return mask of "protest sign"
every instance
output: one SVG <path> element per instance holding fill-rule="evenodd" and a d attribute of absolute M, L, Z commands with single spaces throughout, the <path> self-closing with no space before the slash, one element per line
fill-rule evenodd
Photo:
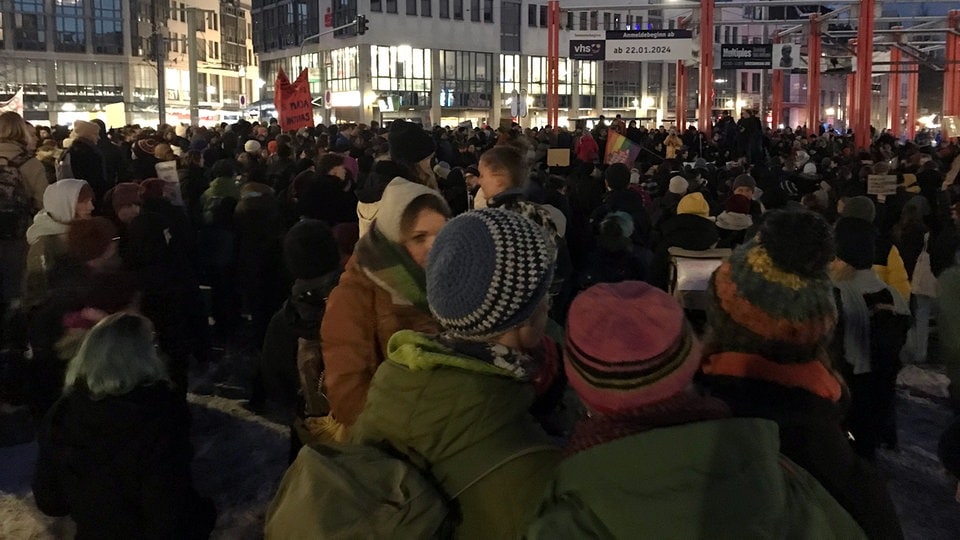
<path fill-rule="evenodd" d="M 279 117 L 278 121 L 283 132 L 295 131 L 301 128 L 314 126 L 313 109 L 313 104 L 311 99 L 307 69 L 303 69 L 295 81 L 291 83 L 281 68 L 275 82 L 275 106 Z"/>

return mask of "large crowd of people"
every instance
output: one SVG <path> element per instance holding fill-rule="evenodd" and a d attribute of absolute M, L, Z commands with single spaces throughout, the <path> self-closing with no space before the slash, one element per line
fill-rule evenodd
<path fill-rule="evenodd" d="M 2 317 L 0 401 L 29 418 L 3 444 L 40 440 L 33 494 L 43 513 L 73 517 L 79 537 L 207 537 L 215 525 L 216 509 L 192 484 L 187 393 L 192 367 L 217 363 L 215 351 L 240 340 L 255 350 L 244 378 L 250 409 L 290 423 L 290 466 L 267 514 L 266 537 L 360 537 L 557 538 L 612 537 L 903 538 L 898 516 L 874 463 L 878 449 L 897 447 L 896 374 L 906 363 L 945 362 L 956 408 L 960 402 L 960 141 L 900 140 L 887 132 L 874 133 L 870 148 L 855 148 L 852 136 L 831 127 L 766 130 L 752 114 L 719 117 L 710 134 L 603 118 L 593 127 L 529 129 L 516 125 L 427 129 L 408 121 L 320 126 L 283 134 L 276 121 L 198 126 L 115 127 L 79 120 L 70 127 L 35 127 L 9 111 L 0 115 L 0 285 Z M 704 290 L 706 310 L 684 309 L 673 293 L 674 248 L 692 251 L 727 249 Z M 605 163 L 606 143 L 619 133 L 640 150 L 633 163 Z M 959 422 L 945 434 L 939 451 L 945 466 L 960 476 Z M 569 150 L 570 166 L 547 166 L 549 150 Z M 932 320 L 936 324 L 937 348 L 929 348 Z"/>

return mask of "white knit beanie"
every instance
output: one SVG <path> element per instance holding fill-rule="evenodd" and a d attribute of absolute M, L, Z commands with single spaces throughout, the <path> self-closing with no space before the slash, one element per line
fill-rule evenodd
<path fill-rule="evenodd" d="M 668 191 L 675 194 L 682 195 L 686 194 L 689 188 L 689 182 L 683 177 L 678 175 L 670 178 L 669 184 Z"/>

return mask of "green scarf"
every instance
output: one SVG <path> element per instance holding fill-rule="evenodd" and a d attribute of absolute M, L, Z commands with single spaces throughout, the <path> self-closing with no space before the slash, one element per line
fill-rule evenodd
<path fill-rule="evenodd" d="M 388 240 L 374 227 L 360 239 L 355 248 L 357 262 L 366 275 L 378 285 L 390 292 L 396 302 L 401 299 L 423 311 L 429 313 L 427 300 L 425 271 L 414 261 L 403 247 Z"/>

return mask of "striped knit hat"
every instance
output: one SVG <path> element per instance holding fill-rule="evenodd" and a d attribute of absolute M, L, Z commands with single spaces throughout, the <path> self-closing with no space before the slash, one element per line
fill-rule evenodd
<path fill-rule="evenodd" d="M 740 352 L 760 355 L 768 360 L 783 363 L 801 363 L 824 358 L 826 343 L 831 337 L 837 318 L 832 285 L 826 269 L 835 254 L 833 231 L 827 222 L 817 214 L 806 211 L 778 211 L 767 215 L 757 236 L 734 251 L 730 259 L 720 266 L 711 278 L 709 292 L 712 301 L 707 312 L 711 332 L 705 347 L 709 354 L 720 352 Z"/>
<path fill-rule="evenodd" d="M 553 275 L 553 251 L 545 234 L 532 220 L 507 210 L 489 208 L 463 214 L 448 222 L 436 238 L 430 252 L 426 269 L 427 300 L 431 311 L 450 335 L 463 338 L 481 340 L 496 336 L 525 323 L 533 314 L 539 303 L 548 292 Z"/>
<path fill-rule="evenodd" d="M 683 310 L 673 298 L 661 290 L 641 282 L 624 282 L 597 285 L 580 294 L 574 301 L 569 312 L 564 360 L 570 383 L 587 406 L 594 411 L 605 414 L 639 408 L 671 398 L 689 386 L 698 367 L 701 356 L 700 346 L 684 316 Z"/>

